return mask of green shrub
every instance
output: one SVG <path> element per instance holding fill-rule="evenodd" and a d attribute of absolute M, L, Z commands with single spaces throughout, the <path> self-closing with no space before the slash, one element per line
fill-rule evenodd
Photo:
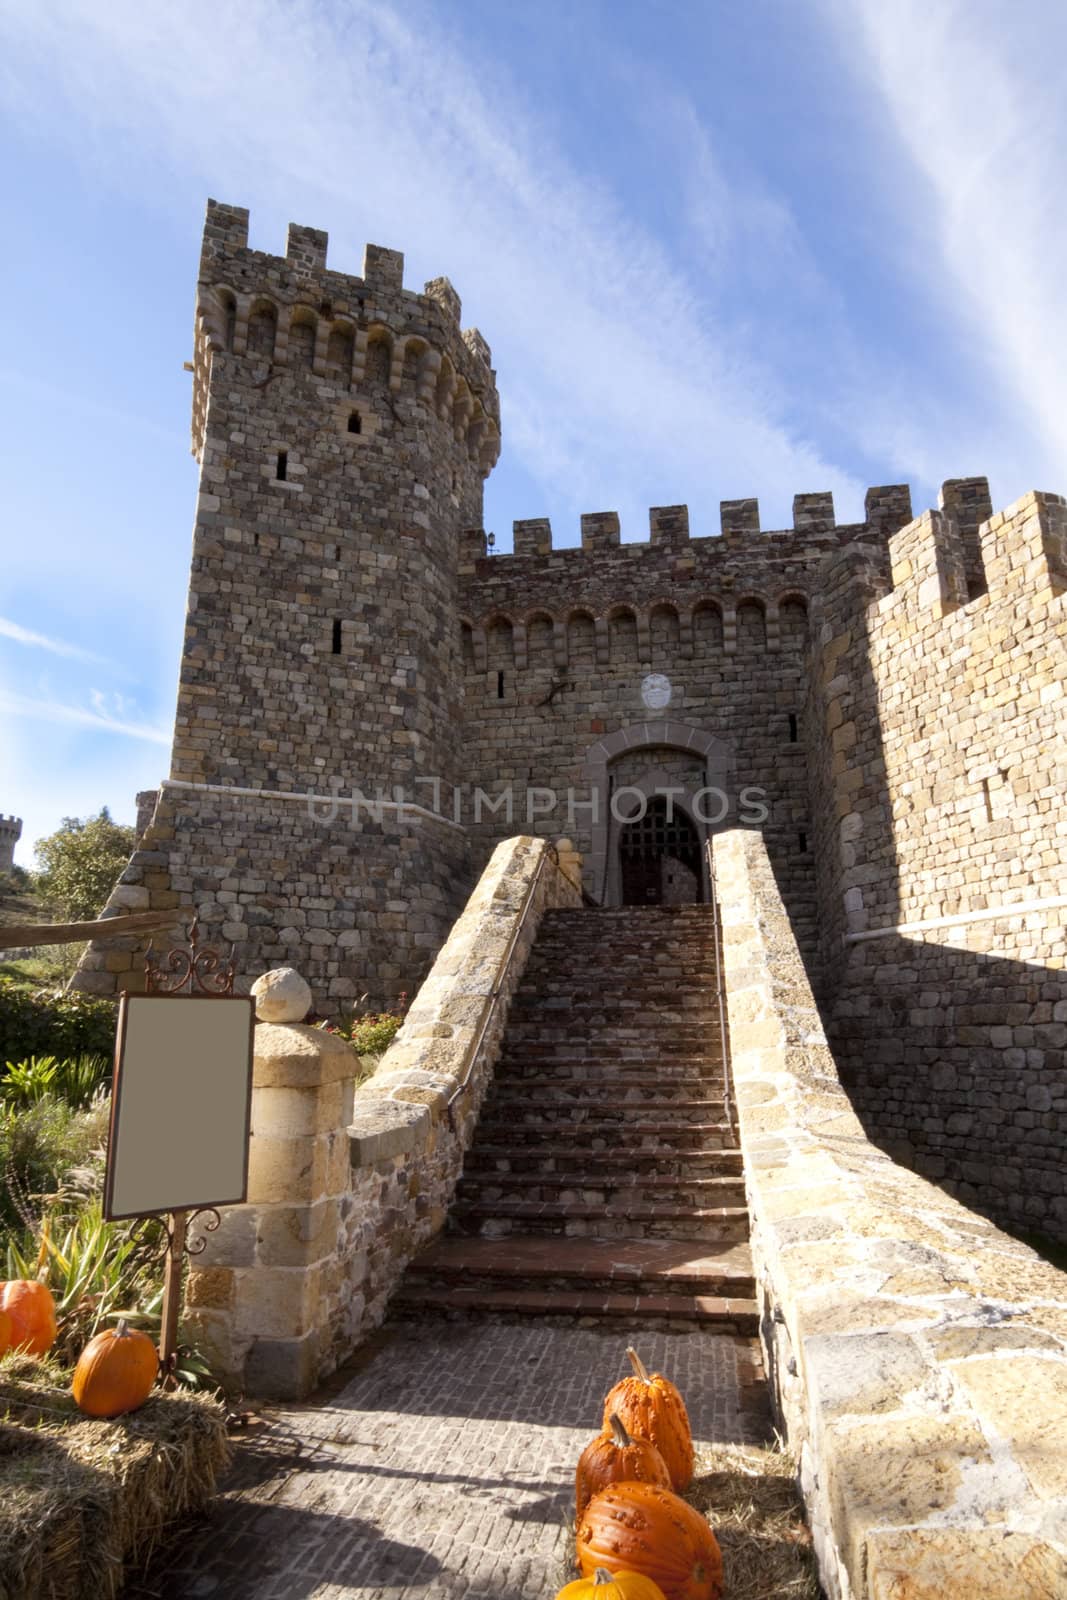
<path fill-rule="evenodd" d="M 320 1027 L 339 1036 L 351 1044 L 356 1052 L 362 1056 L 379 1056 L 388 1049 L 404 1020 L 404 1002 L 407 997 L 402 995 L 399 1008 L 396 1012 L 364 1013 L 341 1019 L 319 1023 Z"/>
<path fill-rule="evenodd" d="M 100 1089 L 108 1083 L 112 1069 L 112 1063 L 104 1056 L 84 1055 L 73 1059 L 57 1060 L 54 1056 L 32 1057 L 25 1061 L 16 1063 L 8 1062 L 4 1074 L 0 1079 L 0 1098 L 10 1104 L 21 1105 L 34 1104 L 47 1094 L 55 1095 L 75 1109 L 83 1109 L 89 1106 Z"/>
<path fill-rule="evenodd" d="M 91 1336 L 122 1314 L 150 1330 L 159 1313 L 162 1231 L 158 1222 L 137 1233 L 128 1222 L 105 1222 L 98 1195 L 83 1200 L 72 1216 L 65 1216 L 62 1196 L 46 1212 L 39 1225 L 7 1240 L 5 1269 L 7 1278 L 40 1277 L 49 1286 L 56 1304 L 58 1335 L 54 1353 L 60 1360 L 72 1364 Z"/>
<path fill-rule="evenodd" d="M 54 1195 L 71 1168 L 98 1175 L 102 1170 L 104 1149 L 108 1135 L 110 1100 L 99 1094 L 87 1109 L 76 1109 L 54 1094 L 45 1094 L 33 1104 L 23 1106 L 0 1103 L 0 1232 L 17 1233 L 34 1224 L 46 1208 L 45 1197 Z"/>
<path fill-rule="evenodd" d="M 117 1001 L 78 993 L 31 992 L 11 978 L 0 978 L 0 1061 L 20 1062 L 35 1056 L 53 1055 L 58 1059 L 76 1058 L 83 1055 L 113 1057 L 117 1019 Z"/>

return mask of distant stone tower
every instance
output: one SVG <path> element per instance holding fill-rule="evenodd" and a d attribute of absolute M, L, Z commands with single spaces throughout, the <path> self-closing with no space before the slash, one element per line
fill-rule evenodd
<path fill-rule="evenodd" d="M 21 819 L 11 816 L 0 815 L 0 872 L 10 872 L 13 867 L 14 850 L 21 836 L 23 823 Z"/>
<path fill-rule="evenodd" d="M 446 278 L 433 280 L 420 295 L 404 289 L 400 253 L 368 245 L 362 278 L 327 270 L 325 232 L 290 225 L 285 258 L 249 250 L 247 210 L 208 203 L 197 297 L 192 443 L 201 471 L 171 773 L 144 838 L 111 902 L 116 907 L 195 906 L 208 931 L 237 942 L 242 973 L 252 976 L 281 961 L 301 968 L 321 998 L 393 997 L 422 974 L 469 888 L 466 836 L 448 817 L 431 814 L 457 779 L 462 678 L 457 592 L 462 530 L 482 525 L 482 485 L 499 453 L 499 406 L 488 346 L 476 330 L 460 332 L 460 300 Z M 137 984 L 140 952 L 117 974 L 115 951 L 91 951 L 77 984 L 102 992 Z M 376 802 L 370 809 L 349 803 L 354 793 Z"/>

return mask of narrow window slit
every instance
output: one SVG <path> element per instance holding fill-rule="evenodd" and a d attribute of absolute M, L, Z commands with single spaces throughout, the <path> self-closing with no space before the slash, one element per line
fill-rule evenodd
<path fill-rule="evenodd" d="M 807 849 L 807 835 L 805 831 L 802 830 L 798 832 L 798 846 L 801 853 L 806 853 Z"/>
<path fill-rule="evenodd" d="M 362 430 L 362 420 L 359 411 L 353 411 L 348 419 L 347 432 L 354 434 L 360 434 Z"/>
<path fill-rule="evenodd" d="M 505 690 L 505 675 L 502 670 L 497 672 L 497 697 L 500 699 L 504 698 Z"/>
<path fill-rule="evenodd" d="M 277 453 L 276 478 L 279 481 L 287 481 L 287 471 L 288 451 L 282 450 Z"/>
<path fill-rule="evenodd" d="M 796 713 L 790 713 L 788 718 L 789 726 L 789 742 L 794 743 L 798 742 L 798 718 Z"/>
<path fill-rule="evenodd" d="M 340 619 L 334 619 L 332 627 L 332 653 L 336 655 L 341 653 L 342 633 L 342 624 Z"/>

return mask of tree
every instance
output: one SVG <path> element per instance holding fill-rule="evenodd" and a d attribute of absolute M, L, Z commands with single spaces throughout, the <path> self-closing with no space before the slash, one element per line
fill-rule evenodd
<path fill-rule="evenodd" d="M 41 893 L 74 921 L 94 918 L 104 906 L 134 847 L 136 832 L 132 826 L 115 824 L 105 806 L 98 815 L 83 819 L 67 817 L 55 833 L 36 842 L 34 849 L 38 866 L 37 883 Z"/>

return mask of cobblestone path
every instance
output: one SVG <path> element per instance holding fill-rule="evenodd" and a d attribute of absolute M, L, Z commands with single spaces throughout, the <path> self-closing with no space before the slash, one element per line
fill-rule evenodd
<path fill-rule="evenodd" d="M 627 1370 L 624 1333 L 574 1327 L 439 1322 L 398 1324 L 383 1331 L 327 1393 L 308 1404 L 273 1407 L 238 1445 L 237 1461 L 208 1517 L 187 1526 L 146 1572 L 125 1587 L 124 1600 L 388 1600 L 544 1600 L 565 1582 L 570 1551 L 573 1476 L 577 1455 L 600 1426 L 603 1396 Z M 762 1442 L 768 1438 L 769 1422 L 756 1342 L 716 1334 L 646 1332 L 636 1337 L 645 1364 L 670 1376 L 684 1393 L 698 1442 Z"/>

